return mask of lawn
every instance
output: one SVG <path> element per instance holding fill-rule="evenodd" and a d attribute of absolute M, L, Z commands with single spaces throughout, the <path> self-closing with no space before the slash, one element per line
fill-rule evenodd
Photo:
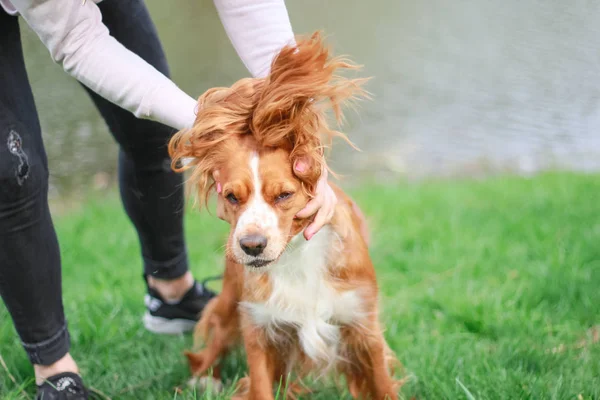
<path fill-rule="evenodd" d="M 498 177 L 483 181 L 436 181 L 363 186 L 349 190 L 371 220 L 372 252 L 382 290 L 383 317 L 387 338 L 411 377 L 401 392 L 406 399 L 600 399 L 600 175 L 553 173 L 530 178 Z M 178 392 L 175 388 L 183 384 L 189 375 L 182 351 L 191 345 L 191 337 L 159 337 L 146 332 L 141 324 L 144 290 L 136 238 L 115 194 L 94 197 L 72 213 L 62 212 L 55 220 L 62 246 L 65 305 L 73 340 L 72 350 L 88 383 L 113 399 L 210 399 L 188 389 Z M 212 215 L 189 210 L 186 225 L 194 273 L 198 278 L 221 272 L 223 239 L 228 227 Z M 0 352 L 6 367 L 0 366 L 0 399 L 33 398 L 32 372 L 4 308 L 0 305 Z M 347 399 L 349 395 L 327 384 L 318 384 L 315 399 Z M 226 370 L 228 383 L 245 371 L 242 357 L 232 357 Z"/>

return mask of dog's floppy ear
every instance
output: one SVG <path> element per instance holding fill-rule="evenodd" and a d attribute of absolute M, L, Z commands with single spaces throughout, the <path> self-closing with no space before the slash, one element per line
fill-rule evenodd
<path fill-rule="evenodd" d="M 169 143 L 169 154 L 172 160 L 171 167 L 175 172 L 191 171 L 191 179 L 197 187 L 198 196 L 203 199 L 206 205 L 209 194 L 214 185 L 212 174 L 218 164 L 218 145 L 220 142 L 221 132 L 217 130 L 213 131 L 205 131 L 199 126 L 195 126 L 190 129 L 180 131 L 175 134 Z"/>
<path fill-rule="evenodd" d="M 198 111 L 195 123 L 192 128 L 179 131 L 171 139 L 168 146 L 172 169 L 177 172 L 191 171 L 191 180 L 197 187 L 199 197 L 203 198 L 205 205 L 210 192 L 214 187 L 215 183 L 212 174 L 223 160 L 223 144 L 231 137 L 248 134 L 248 122 L 255 102 L 254 95 L 256 91 L 256 86 L 260 84 L 262 80 L 250 79 L 242 79 L 230 88 L 219 87 L 210 89 L 201 96 L 198 103 Z"/>
<path fill-rule="evenodd" d="M 359 67 L 340 57 L 333 57 L 318 31 L 310 37 L 297 39 L 296 44 L 284 47 L 272 61 L 270 74 L 266 77 L 250 122 L 250 128 L 254 136 L 262 146 L 285 148 L 290 149 L 290 160 L 294 165 L 299 161 L 307 167 L 301 172 L 294 171 L 303 182 L 309 193 L 313 192 L 325 164 L 323 149 L 329 145 L 334 137 L 339 137 L 352 144 L 343 133 L 330 128 L 327 122 L 326 111 L 332 110 L 338 123 L 343 121 L 342 105 L 362 97 L 368 97 L 368 93 L 361 88 L 367 80 L 363 78 L 351 79 L 339 75 L 339 71 L 360 69 Z"/>

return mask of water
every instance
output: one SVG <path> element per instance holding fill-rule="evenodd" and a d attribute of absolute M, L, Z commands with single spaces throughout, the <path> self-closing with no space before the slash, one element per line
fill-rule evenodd
<path fill-rule="evenodd" d="M 348 174 L 388 177 L 395 174 L 411 177 L 475 175 L 506 171 L 530 173 L 549 168 L 561 168 L 589 171 L 600 168 L 600 3 L 589 1 L 527 0 L 489 1 L 401 0 L 305 0 L 287 2 L 295 33 L 308 33 L 320 28 L 327 34 L 337 53 L 345 53 L 364 67 L 364 75 L 375 77 L 367 87 L 374 95 L 373 101 L 362 104 L 358 114 L 351 113 L 345 131 L 362 150 L 359 154 L 341 143 L 334 154 L 334 164 L 338 171 Z M 27 64 L 40 114 L 50 163 L 53 196 L 61 196 L 93 183 L 100 186 L 116 174 L 116 146 L 90 101 L 80 87 L 50 60 L 47 52 L 28 28 L 23 28 Z M 210 0 L 149 0 L 148 5 L 157 25 L 176 83 L 195 98 L 211 86 L 228 85 L 247 74 L 227 38 Z"/>

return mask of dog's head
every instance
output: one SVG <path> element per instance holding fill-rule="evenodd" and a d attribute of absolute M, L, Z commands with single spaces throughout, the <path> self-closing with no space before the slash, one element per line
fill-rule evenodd
<path fill-rule="evenodd" d="M 199 195 L 205 202 L 213 189 L 219 193 L 217 206 L 218 216 L 232 225 L 226 253 L 235 262 L 256 268 L 265 266 L 278 259 L 291 239 L 307 225 L 307 221 L 295 219 L 295 214 L 303 208 L 313 195 L 325 164 L 323 148 L 336 136 L 346 139 L 343 134 L 329 128 L 325 116 L 326 106 L 333 110 L 338 122 L 342 120 L 341 107 L 344 102 L 366 93 L 360 88 L 365 79 L 348 79 L 334 74 L 339 70 L 357 68 L 340 58 L 331 58 L 319 34 L 315 34 L 311 38 L 300 40 L 294 45 L 283 48 L 273 61 L 270 74 L 264 79 L 242 79 L 229 88 L 216 88 L 209 90 L 200 97 L 198 114 L 194 125 L 191 129 L 178 132 L 171 140 L 169 149 L 173 162 L 173 169 L 180 172 L 189 169 Z"/>

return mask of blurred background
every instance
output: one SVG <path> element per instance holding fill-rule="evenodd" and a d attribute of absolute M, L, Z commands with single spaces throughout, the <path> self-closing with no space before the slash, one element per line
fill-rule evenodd
<path fill-rule="evenodd" d="M 411 1 L 399 0 L 305 0 L 287 2 L 295 33 L 301 34 L 320 29 L 327 34 L 336 54 L 346 54 L 364 67 L 364 75 L 374 77 L 367 87 L 374 95 L 373 101 L 362 103 L 358 113 L 350 112 L 345 130 L 363 152 L 357 152 L 341 142 L 334 153 L 334 168 L 343 174 L 380 179 L 401 176 L 412 179 L 431 177 L 480 176 L 505 172 L 528 174 L 547 169 L 594 170 L 600 168 L 600 3 L 588 1 L 508 0 L 503 2 L 458 0 L 451 2 L 440 0 Z M 56 199 L 93 188 L 111 186 L 116 172 L 116 146 L 91 102 L 79 85 L 52 62 L 47 51 L 27 27 L 22 23 L 27 65 L 40 114 L 51 168 L 51 196 Z M 170 64 L 173 80 L 194 98 L 212 86 L 229 85 L 248 74 L 230 44 L 211 0 L 148 0 L 147 4 L 154 18 Z"/>

